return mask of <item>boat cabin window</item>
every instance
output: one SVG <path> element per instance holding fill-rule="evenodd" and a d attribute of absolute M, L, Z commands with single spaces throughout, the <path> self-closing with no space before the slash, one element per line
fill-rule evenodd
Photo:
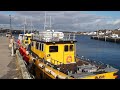
<path fill-rule="evenodd" d="M 39 43 L 39 50 L 41 50 L 41 43 Z"/>
<path fill-rule="evenodd" d="M 68 45 L 65 45 L 64 47 L 64 51 L 67 52 L 68 50 Z"/>
<path fill-rule="evenodd" d="M 58 46 L 49 46 L 49 52 L 58 52 Z"/>
<path fill-rule="evenodd" d="M 38 41 L 37 43 L 36 41 L 36 49 L 38 49 L 39 45 Z"/>
<path fill-rule="evenodd" d="M 44 49 L 44 44 L 41 44 L 41 51 L 45 50 Z"/>
<path fill-rule="evenodd" d="M 26 40 L 28 40 L 28 37 L 26 37 Z"/>
<path fill-rule="evenodd" d="M 27 36 L 25 36 L 24 39 L 27 40 L 28 40 Z"/>
<path fill-rule="evenodd" d="M 73 45 L 70 45 L 70 51 L 73 51 Z"/>
<path fill-rule="evenodd" d="M 32 37 L 30 36 L 26 36 L 25 39 L 27 40 Z"/>

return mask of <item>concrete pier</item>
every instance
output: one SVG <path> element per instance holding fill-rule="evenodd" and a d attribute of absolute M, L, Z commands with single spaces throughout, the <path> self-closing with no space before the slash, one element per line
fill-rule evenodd
<path fill-rule="evenodd" d="M 120 38 L 114 38 L 106 37 L 96 36 L 92 36 L 91 39 L 99 40 L 104 41 L 117 43 L 120 43 Z"/>
<path fill-rule="evenodd" d="M 11 55 L 11 51 L 8 47 L 9 43 L 9 39 L 8 38 L 4 36 L 0 36 L 0 79 L 22 79 L 22 75 L 19 66 L 18 68 L 18 63 L 15 56 L 13 58 Z"/>

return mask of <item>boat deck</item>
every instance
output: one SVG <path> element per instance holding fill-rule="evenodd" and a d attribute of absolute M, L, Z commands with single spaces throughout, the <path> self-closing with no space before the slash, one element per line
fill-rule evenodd
<path fill-rule="evenodd" d="M 66 73 L 66 74 L 75 78 L 83 78 L 87 76 L 91 76 L 95 75 L 109 72 L 113 72 L 117 70 L 118 69 L 113 68 L 112 66 L 106 65 L 98 65 L 94 63 L 94 64 L 90 62 L 85 61 L 80 59 L 77 59 L 79 60 L 75 63 L 71 64 L 66 65 L 68 64 L 64 65 L 58 65 L 59 69 L 60 67 L 61 72 Z"/>
<path fill-rule="evenodd" d="M 7 37 L 3 36 L 0 35 L 0 79 L 22 79 L 22 76 L 21 76 L 19 68 L 17 67 L 17 63 L 15 57 L 13 57 L 11 56 L 11 52 L 9 48 L 8 47 L 9 43 L 9 39 Z"/>

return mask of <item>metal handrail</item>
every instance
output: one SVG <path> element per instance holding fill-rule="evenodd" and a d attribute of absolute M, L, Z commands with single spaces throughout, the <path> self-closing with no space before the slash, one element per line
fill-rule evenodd
<path fill-rule="evenodd" d="M 55 37 L 55 35 L 54 37 L 52 33 L 47 33 L 47 35 L 46 36 L 42 35 L 45 33 L 40 33 L 39 35 L 35 34 L 37 35 L 33 35 L 33 39 L 47 42 L 56 41 L 72 41 L 70 40 L 75 41 L 75 32 L 74 34 L 72 33 L 68 33 L 64 34 L 63 38 L 61 38 L 58 36 Z"/>

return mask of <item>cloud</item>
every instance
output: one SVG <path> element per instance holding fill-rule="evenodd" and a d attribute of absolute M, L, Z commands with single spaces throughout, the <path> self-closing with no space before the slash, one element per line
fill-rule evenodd
<path fill-rule="evenodd" d="M 57 30 L 57 29 L 73 31 L 73 30 L 78 31 L 93 31 L 97 29 L 99 24 L 99 28 L 104 28 L 102 27 L 106 28 L 106 26 L 108 26 L 112 28 L 113 27 L 114 27 L 120 23 L 120 19 L 115 20 L 113 21 L 108 19 L 110 19 L 113 17 L 101 16 L 100 16 L 93 14 L 84 13 L 84 11 L 80 12 L 82 11 L 46 11 L 47 13 L 47 26 L 49 26 L 50 19 L 49 16 L 53 17 L 52 18 L 52 28 Z M 22 28 L 24 24 L 24 18 L 26 17 L 27 24 L 30 29 L 31 21 L 32 20 L 34 27 L 39 30 L 42 29 L 43 29 L 44 23 L 44 21 L 45 11 L 16 11 L 15 14 L 12 14 L 12 26 L 14 26 L 14 28 Z M 9 27 L 9 21 L 10 23 L 9 19 L 10 19 L 8 15 L 4 14 L 1 13 L 0 16 L 0 24 L 8 24 L 7 26 Z"/>
<path fill-rule="evenodd" d="M 120 24 L 120 19 L 115 20 L 112 24 L 114 24 L 112 25 Z"/>
<path fill-rule="evenodd" d="M 0 14 L 0 24 L 9 24 L 10 22 L 9 16 L 2 14 Z"/>

